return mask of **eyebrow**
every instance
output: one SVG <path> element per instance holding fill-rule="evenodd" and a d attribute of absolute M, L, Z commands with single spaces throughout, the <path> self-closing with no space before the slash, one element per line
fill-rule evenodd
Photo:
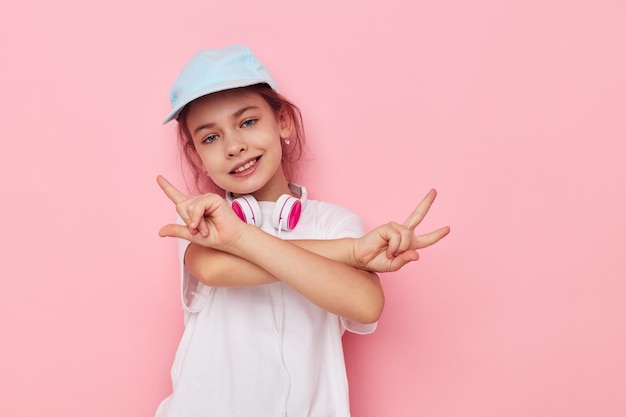
<path fill-rule="evenodd" d="M 248 110 L 260 108 L 257 106 L 246 106 L 238 110 L 231 115 L 231 119 L 235 119 L 239 117 Z M 214 121 L 209 123 L 203 124 L 195 128 L 192 135 L 195 135 L 200 131 L 204 129 L 208 129 L 213 127 L 215 125 Z"/>

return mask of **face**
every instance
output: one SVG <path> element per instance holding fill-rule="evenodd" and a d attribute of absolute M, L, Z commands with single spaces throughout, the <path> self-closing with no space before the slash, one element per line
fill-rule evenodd
<path fill-rule="evenodd" d="M 251 194 L 259 201 L 275 201 L 282 194 L 289 193 L 288 185 L 281 166 L 282 149 L 280 140 L 290 136 L 292 123 L 286 112 L 276 113 L 258 93 L 244 89 L 233 89 L 208 95 L 192 102 L 188 110 L 186 120 L 196 151 L 201 160 L 206 173 L 216 185 L 236 195 Z"/>

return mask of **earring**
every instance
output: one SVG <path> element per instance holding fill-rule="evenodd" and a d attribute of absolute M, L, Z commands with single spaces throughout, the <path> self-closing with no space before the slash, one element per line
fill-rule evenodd
<path fill-rule="evenodd" d="M 290 144 L 290 140 L 287 138 L 285 138 L 284 141 L 286 145 L 289 145 Z"/>

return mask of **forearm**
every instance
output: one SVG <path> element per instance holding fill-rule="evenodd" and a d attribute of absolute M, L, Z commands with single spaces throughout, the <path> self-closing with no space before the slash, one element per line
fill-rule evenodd
<path fill-rule="evenodd" d="M 353 253 L 353 242 L 356 240 L 352 238 L 343 238 L 341 239 L 337 239 L 325 240 L 321 239 L 299 240 L 289 240 L 288 242 L 292 243 L 313 253 L 355 268 L 360 268 L 360 265 L 358 265 Z"/>
<path fill-rule="evenodd" d="M 320 240 L 280 240 L 258 229 L 253 229 L 234 252 L 228 253 L 194 244 L 189 245 L 185 255 L 185 264 L 194 276 L 207 285 L 221 287 L 245 286 L 269 284 L 281 280 L 289 284 L 311 301 L 328 311 L 363 323 L 376 321 L 382 310 L 383 302 L 383 294 L 379 279 L 375 274 L 353 268 L 347 264 L 354 263 L 351 259 L 352 239 Z"/>
<path fill-rule="evenodd" d="M 192 243 L 188 246 L 184 260 L 186 266 L 195 277 L 206 285 L 221 287 L 228 287 L 261 285 L 279 281 L 262 268 L 251 262 L 231 254 Z M 356 267 L 351 252 L 353 238 L 348 238 L 328 240 L 288 240 L 287 242 L 329 259 L 348 265 Z"/>
<path fill-rule="evenodd" d="M 323 256 L 324 253 L 344 261 L 350 258 L 350 239 L 330 241 L 301 241 L 295 242 L 282 240 L 268 234 L 257 228 L 250 227 L 239 241 L 229 248 L 229 253 L 258 267 L 271 276 L 288 284 L 318 306 L 335 314 L 364 323 L 376 321 L 382 311 L 384 300 L 382 289 L 377 275 L 345 264 L 340 261 Z M 322 254 L 314 253 L 308 249 L 321 251 Z"/>
<path fill-rule="evenodd" d="M 201 282 L 208 286 L 221 287 L 232 287 L 262 285 L 277 282 L 278 280 L 266 271 L 254 264 L 246 260 L 232 254 L 192 243 L 188 247 L 185 253 L 184 260 L 185 265 L 194 276 Z"/>

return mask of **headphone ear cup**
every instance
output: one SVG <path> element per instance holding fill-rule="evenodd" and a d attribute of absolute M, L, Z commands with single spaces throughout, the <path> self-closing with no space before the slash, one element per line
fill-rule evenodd
<path fill-rule="evenodd" d="M 272 216 L 272 223 L 274 227 L 279 230 L 291 231 L 292 229 L 296 227 L 300 217 L 302 209 L 302 204 L 300 200 L 288 194 L 283 194 L 277 201 Z"/>
<path fill-rule="evenodd" d="M 260 227 L 262 223 L 261 212 L 259 205 L 255 198 L 250 195 L 245 195 L 232 200 L 231 207 L 237 216 L 243 221 L 250 224 Z"/>

